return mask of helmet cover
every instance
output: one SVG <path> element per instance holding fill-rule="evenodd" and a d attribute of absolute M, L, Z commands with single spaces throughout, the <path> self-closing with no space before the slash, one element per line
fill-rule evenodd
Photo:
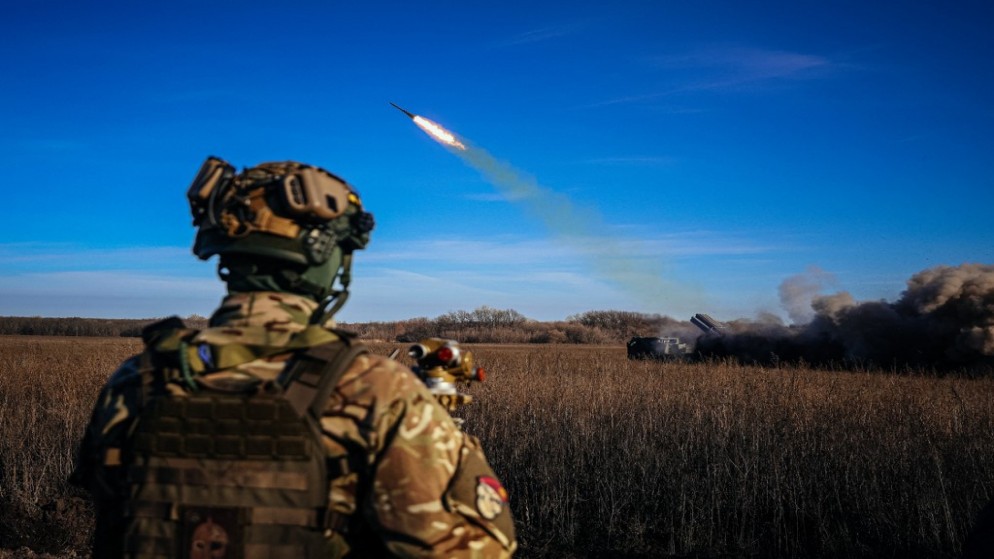
<path fill-rule="evenodd" d="M 198 229 L 193 251 L 198 257 L 205 260 L 216 254 L 221 256 L 221 268 L 233 263 L 255 262 L 268 270 L 280 269 L 281 274 L 300 279 L 303 289 L 290 288 L 320 299 L 334 294 L 331 285 L 336 277 L 346 283 L 351 252 L 365 248 L 374 224 L 372 215 L 364 211 L 357 192 L 344 180 L 321 168 L 291 161 L 263 163 L 236 174 L 234 167 L 219 158 L 208 157 L 187 192 L 194 224 Z"/>

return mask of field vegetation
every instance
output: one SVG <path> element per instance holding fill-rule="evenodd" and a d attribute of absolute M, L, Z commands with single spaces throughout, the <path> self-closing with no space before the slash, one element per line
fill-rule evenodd
<path fill-rule="evenodd" d="M 477 400 L 461 412 L 468 431 L 480 437 L 497 472 L 509 489 L 524 557 L 957 557 L 976 514 L 994 494 L 994 382 L 989 375 L 972 378 L 891 372 L 813 369 L 803 365 L 743 366 L 730 361 L 644 362 L 627 360 L 622 345 L 470 345 L 489 374 L 488 382 L 470 388 Z M 76 445 L 99 387 L 121 359 L 139 350 L 140 341 L 130 338 L 72 338 L 13 336 L 0 338 L 0 548 L 66 556 L 84 556 L 92 514 L 85 497 L 65 484 Z M 403 344 L 379 342 L 373 349 L 384 352 Z"/>

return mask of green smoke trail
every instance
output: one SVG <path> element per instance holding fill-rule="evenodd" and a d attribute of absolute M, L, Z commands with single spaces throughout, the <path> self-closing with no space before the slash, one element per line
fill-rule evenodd
<path fill-rule="evenodd" d="M 670 311 L 684 313 L 701 306 L 702 294 L 664 278 L 664 263 L 659 259 L 639 255 L 640 243 L 636 240 L 617 237 L 610 233 L 611 228 L 594 209 L 578 207 L 565 195 L 542 186 L 534 178 L 495 158 L 486 151 L 465 141 L 465 149 L 449 147 L 450 151 L 476 170 L 509 201 L 522 205 L 526 212 L 538 219 L 561 241 L 571 246 L 584 256 L 595 275 L 619 287 L 635 298 L 645 312 L 659 312 L 664 308 Z"/>

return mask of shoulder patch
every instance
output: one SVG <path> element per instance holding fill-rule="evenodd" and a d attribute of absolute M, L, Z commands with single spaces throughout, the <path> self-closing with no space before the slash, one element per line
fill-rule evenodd
<path fill-rule="evenodd" d="M 480 516 L 488 520 L 493 520 L 501 514 L 509 501 L 509 496 L 507 491 L 496 478 L 489 476 L 479 476 L 477 479 L 476 494 L 476 508 Z"/>

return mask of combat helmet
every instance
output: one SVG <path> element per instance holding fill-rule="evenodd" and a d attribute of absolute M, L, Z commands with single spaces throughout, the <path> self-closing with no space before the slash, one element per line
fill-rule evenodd
<path fill-rule="evenodd" d="M 374 225 L 373 215 L 364 211 L 358 193 L 345 181 L 324 169 L 296 162 L 263 163 L 236 173 L 235 168 L 224 160 L 211 156 L 205 161 L 187 192 L 194 224 L 198 228 L 193 251 L 203 261 L 219 254 L 218 274 L 228 285 L 229 292 L 270 290 L 292 292 L 311 297 L 323 305 L 313 320 L 322 322 L 341 308 L 347 298 L 353 251 L 365 248 Z"/>

